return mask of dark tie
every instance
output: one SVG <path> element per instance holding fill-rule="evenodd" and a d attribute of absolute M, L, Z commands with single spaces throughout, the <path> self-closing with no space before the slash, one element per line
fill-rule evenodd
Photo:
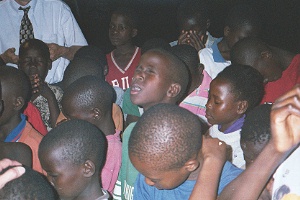
<path fill-rule="evenodd" d="M 29 39 L 33 39 L 34 38 L 34 34 L 32 25 L 28 16 L 28 12 L 30 8 L 30 6 L 26 8 L 24 8 L 20 7 L 19 10 L 23 10 L 24 12 L 24 13 L 23 17 L 21 21 L 20 32 L 20 45 L 25 42 L 25 41 Z"/>

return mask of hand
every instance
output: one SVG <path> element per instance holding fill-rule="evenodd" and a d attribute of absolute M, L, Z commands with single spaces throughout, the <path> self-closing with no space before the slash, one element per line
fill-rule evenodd
<path fill-rule="evenodd" d="M 67 48 L 63 46 L 58 46 L 60 45 L 53 43 L 49 43 L 51 44 L 47 44 L 50 52 L 50 59 L 53 61 L 57 60 L 58 58 L 63 57 L 64 54 L 66 54 Z"/>
<path fill-rule="evenodd" d="M 225 163 L 226 159 L 226 150 L 227 146 L 226 143 L 216 138 L 210 138 L 212 137 L 208 135 L 204 135 L 203 137 L 202 146 L 202 152 L 200 155 L 203 160 L 210 158 L 217 159 L 217 160 L 223 162 L 221 163 Z"/>
<path fill-rule="evenodd" d="M 46 83 L 42 80 L 40 78 L 38 75 L 39 74 L 34 74 L 36 75 L 32 75 L 30 79 L 32 87 L 32 93 L 35 94 L 39 94 L 46 98 L 47 100 L 49 96 L 49 95 L 53 95 L 50 93 L 54 93 L 52 91 Z"/>
<path fill-rule="evenodd" d="M 25 169 L 26 168 L 22 167 L 21 163 L 7 159 L 2 159 L 4 160 L 0 160 L 0 170 L 1 172 L 8 167 L 13 167 L 9 169 L 6 172 L 0 175 L 0 189 L 2 189 L 5 185 L 6 184 L 10 181 L 19 177 L 25 173 Z"/>
<path fill-rule="evenodd" d="M 279 153 L 284 153 L 295 147 L 299 144 L 300 140 L 300 85 L 296 85 L 294 88 L 276 100 L 272 107 L 271 114 L 271 126 L 272 136 L 270 142 L 272 142 Z"/>
<path fill-rule="evenodd" d="M 196 31 L 189 30 L 191 31 L 184 31 L 184 29 L 178 39 L 178 44 L 187 44 L 192 46 L 198 51 L 204 48 L 205 48 L 205 42 L 203 42 L 204 36 L 204 35 L 199 36 L 196 32 Z"/>
<path fill-rule="evenodd" d="M 19 57 L 15 54 L 16 49 L 14 48 L 11 48 L 7 49 L 4 53 L 0 55 L 3 60 L 5 63 L 9 63 L 18 64 Z"/>

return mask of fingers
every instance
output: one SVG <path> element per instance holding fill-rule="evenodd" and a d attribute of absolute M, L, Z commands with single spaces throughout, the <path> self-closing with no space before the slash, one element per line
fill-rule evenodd
<path fill-rule="evenodd" d="M 1 171 L 4 169 L 8 168 L 6 167 L 11 167 L 13 168 L 8 169 L 6 172 L 1 175 L 0 176 L 0 189 L 4 187 L 6 183 L 21 176 L 21 175 L 25 173 L 25 168 L 21 166 L 21 163 L 7 159 L 4 159 L 0 161 L 0 167 Z M 16 166 L 14 167 L 12 166 Z"/>

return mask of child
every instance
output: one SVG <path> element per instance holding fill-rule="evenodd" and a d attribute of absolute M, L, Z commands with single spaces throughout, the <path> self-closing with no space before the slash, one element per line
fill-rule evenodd
<path fill-rule="evenodd" d="M 142 107 L 144 111 L 150 108 L 150 107 L 159 103 L 165 103 L 176 104 L 182 97 L 185 94 L 188 83 L 188 77 L 189 79 L 188 71 L 183 62 L 181 61 L 174 55 L 165 50 L 159 49 L 151 49 L 142 55 L 140 62 L 135 71 L 130 90 L 130 94 L 132 103 Z M 130 135 L 135 123 L 131 123 L 126 129 L 123 134 L 122 153 L 122 163 L 118 179 L 114 191 L 114 199 L 133 199 L 134 183 L 138 173 L 130 161 L 128 155 L 128 142 Z"/>
<path fill-rule="evenodd" d="M 42 118 L 49 132 L 55 125 L 56 121 L 60 111 L 59 108 L 59 103 L 62 97 L 63 91 L 57 86 L 53 86 L 49 85 L 44 81 L 51 67 L 52 62 L 51 62 L 49 49 L 47 45 L 42 41 L 37 39 L 33 39 L 25 42 L 20 46 L 19 55 L 19 62 L 18 66 L 21 70 L 25 72 L 31 81 L 32 93 L 31 100 L 37 107 L 40 110 Z"/>
<path fill-rule="evenodd" d="M 6 158 L 17 161 L 29 167 L 32 167 L 32 153 L 31 148 L 27 145 L 23 143 L 13 142 L 2 142 L 1 140 L 0 145 L 0 160 Z"/>
<path fill-rule="evenodd" d="M 43 139 L 39 148 L 39 155 L 43 168 L 47 173 L 47 177 L 49 181 L 56 189 L 59 195 L 60 199 L 79 199 L 84 200 L 109 199 L 109 193 L 101 188 L 99 178 L 100 173 L 105 160 L 107 145 L 106 139 L 103 133 L 95 126 L 83 120 L 69 120 L 59 125 L 50 131 Z"/>
<path fill-rule="evenodd" d="M 108 73 L 106 77 L 107 82 L 113 86 L 117 86 L 125 90 L 128 88 L 131 83 L 135 68 L 140 60 L 141 52 L 140 48 L 135 46 L 132 40 L 137 34 L 137 17 L 135 11 L 129 8 L 122 7 L 116 10 L 112 14 L 110 23 L 109 28 L 109 38 L 112 44 L 115 48 L 113 51 L 106 55 L 108 64 Z"/>
<path fill-rule="evenodd" d="M 236 44 L 233 48 L 231 52 L 232 58 L 232 62 L 236 63 L 249 65 L 258 70 L 262 74 L 264 78 L 265 88 L 265 94 L 263 99 L 261 103 L 274 103 L 276 99 L 291 89 L 295 85 L 300 82 L 300 54 L 295 54 L 278 48 L 272 47 L 268 45 L 262 41 L 256 38 L 245 38 Z"/>
<path fill-rule="evenodd" d="M 244 121 L 245 113 L 258 105 L 264 93 L 263 82 L 263 78 L 258 71 L 249 66 L 239 65 L 231 65 L 218 74 L 216 78 L 211 82 L 208 99 L 206 106 L 206 116 L 209 123 L 213 125 L 208 132 L 213 138 L 217 138 L 223 141 L 232 148 L 232 163 L 239 168 L 243 168 L 245 164 L 242 150 L 240 146 L 240 130 Z"/>
<path fill-rule="evenodd" d="M 153 199 L 157 200 L 176 199 L 188 199 L 196 181 L 197 177 L 200 172 L 201 168 L 199 167 L 198 154 L 201 148 L 202 142 L 201 124 L 198 117 L 186 110 L 175 105 L 164 104 L 160 104 L 154 106 L 145 112 L 132 131 L 128 144 L 129 152 L 129 156 L 132 163 L 140 173 L 136 181 L 135 186 L 133 199 Z M 226 185 L 241 173 L 241 170 L 232 166 L 229 162 L 225 162 L 218 189 L 218 195 Z"/>
<path fill-rule="evenodd" d="M 0 118 L 0 141 L 9 142 L 21 142 L 27 144 L 31 148 L 32 152 L 32 157 L 33 161 L 32 165 L 34 170 L 43 173 L 37 153 L 39 144 L 43 136 L 38 132 L 26 121 L 26 117 L 22 114 L 21 115 L 22 111 L 26 105 L 30 98 L 30 93 L 31 89 L 29 80 L 25 73 L 18 69 L 6 66 L 0 66 L 0 77 L 2 89 L 2 96 L 4 108 L 2 115 Z"/>
<path fill-rule="evenodd" d="M 114 90 L 106 81 L 97 79 L 97 77 L 91 76 L 85 76 L 72 83 L 65 91 L 62 101 L 62 110 L 64 115 L 69 119 L 75 118 L 85 120 L 97 126 L 106 136 L 108 143 L 107 158 L 101 174 L 102 188 L 111 192 L 112 192 L 117 179 L 121 164 L 121 155 L 122 145 L 120 139 L 120 131 L 115 129 L 115 126 L 112 117 L 113 94 Z"/>
<path fill-rule="evenodd" d="M 220 200 L 229 199 L 246 199 L 258 199 L 261 192 L 276 169 L 277 170 L 274 176 L 273 195 L 273 199 L 275 199 L 275 192 L 284 185 L 289 187 L 285 187 L 285 191 L 290 191 L 281 199 L 297 199 L 300 195 L 300 190 L 299 179 L 300 175 L 299 170 L 299 160 L 300 150 L 299 146 L 300 142 L 300 132 L 298 124 L 300 124 L 300 86 L 296 85 L 294 88 L 276 100 L 272 107 L 271 114 L 271 138 L 263 150 L 251 165 L 238 177 L 225 188 L 219 198 Z"/>
<path fill-rule="evenodd" d="M 192 46 L 198 51 L 206 47 L 211 47 L 214 42 L 217 38 L 215 38 L 207 31 L 210 25 L 210 20 L 208 14 L 208 6 L 206 0 L 184 0 L 179 7 L 177 13 L 177 20 L 178 26 L 180 33 L 178 40 L 170 43 L 172 47 L 178 44 L 187 44 Z"/>
<path fill-rule="evenodd" d="M 200 62 L 204 65 L 205 69 L 212 79 L 214 79 L 218 73 L 222 71 L 226 67 L 231 64 L 230 60 L 230 51 L 234 44 L 241 39 L 246 37 L 253 36 L 257 36 L 260 30 L 260 19 L 257 12 L 251 7 L 246 5 L 238 5 L 231 10 L 228 15 L 225 22 L 224 33 L 224 37 L 217 40 L 214 43 L 210 48 L 205 48 L 199 52 Z"/>
<path fill-rule="evenodd" d="M 25 169 L 25 173 L 18 178 L 13 180 L 9 182 L 1 189 L 0 190 L 0 199 L 3 200 L 21 199 L 42 200 L 56 200 L 57 198 L 57 194 L 53 187 L 50 184 L 43 175 L 42 175 L 28 167 L 24 167 Z"/>

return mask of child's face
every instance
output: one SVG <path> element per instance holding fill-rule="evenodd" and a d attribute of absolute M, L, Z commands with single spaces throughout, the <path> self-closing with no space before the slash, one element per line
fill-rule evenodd
<path fill-rule="evenodd" d="M 148 51 L 142 55 L 139 65 L 136 68 L 133 78 L 130 90 L 130 98 L 133 103 L 142 107 L 146 110 L 152 106 L 159 103 L 167 103 L 167 94 L 172 82 L 168 76 L 168 67 L 167 67 L 170 63 L 165 56 L 158 52 L 152 51 Z"/>
<path fill-rule="evenodd" d="M 222 129 L 226 129 L 235 121 L 240 118 L 240 114 L 238 113 L 238 109 L 240 101 L 237 100 L 234 93 L 232 91 L 232 87 L 229 81 L 228 81 L 224 79 L 216 78 L 211 82 L 210 87 L 208 99 L 206 106 L 206 115 L 205 115 L 209 123 L 213 125 L 217 124 L 222 126 Z"/>
<path fill-rule="evenodd" d="M 19 62 L 19 68 L 23 71 L 30 77 L 34 75 L 38 75 L 38 76 L 41 80 L 45 80 L 46 77 L 48 73 L 48 71 L 51 67 L 51 63 L 50 58 L 47 59 L 39 50 L 35 49 L 31 48 L 33 49 L 25 49 L 22 57 L 20 57 Z"/>
<path fill-rule="evenodd" d="M 136 36 L 137 30 L 132 28 L 127 17 L 124 16 L 119 14 L 113 14 L 111 18 L 111 21 L 109 27 L 109 38 L 113 46 L 121 46 L 125 44 L 131 43 L 131 39 Z"/>
<path fill-rule="evenodd" d="M 48 181 L 52 184 L 57 191 L 61 199 L 67 200 L 68 199 L 73 199 L 79 196 L 83 191 L 86 187 L 85 177 L 83 175 L 84 166 L 72 164 L 68 161 L 62 160 L 61 155 L 61 149 L 57 148 L 49 151 L 45 153 L 40 157 L 40 161 L 43 168 L 47 173 L 47 177 Z"/>
<path fill-rule="evenodd" d="M 200 37 L 206 34 L 207 28 L 207 24 L 204 22 L 200 23 L 198 19 L 195 17 L 191 17 L 193 18 L 188 18 L 183 20 L 179 23 L 179 27 L 180 31 L 196 31 L 197 35 Z"/>
<path fill-rule="evenodd" d="M 153 186 L 160 190 L 163 189 L 170 190 L 168 189 L 173 189 L 185 182 L 191 173 L 188 171 L 183 167 L 178 169 L 168 170 L 156 170 L 156 168 L 153 163 L 155 163 L 155 161 L 151 164 L 140 161 L 138 157 L 131 155 L 130 154 L 130 159 L 132 163 L 139 172 L 145 176 L 145 181 L 148 185 Z"/>
<path fill-rule="evenodd" d="M 241 147 L 243 151 L 245 162 L 246 160 L 246 167 L 249 167 L 254 161 L 255 160 L 266 145 L 267 143 L 267 139 L 266 141 L 261 143 L 259 142 L 245 141 L 241 140 Z"/>
<path fill-rule="evenodd" d="M 237 29 L 231 29 L 227 26 L 224 31 L 224 37 L 229 48 L 231 49 L 234 45 L 235 44 L 240 40 L 247 37 L 254 37 L 258 35 L 258 31 L 253 27 L 250 25 L 246 25 Z"/>
<path fill-rule="evenodd" d="M 2 96 L 3 110 L 2 114 L 0 118 L 0 126 L 5 125 L 3 124 L 9 123 L 10 119 L 14 116 L 15 116 L 18 111 L 15 108 L 14 104 L 16 101 L 17 97 L 16 92 L 12 90 L 10 85 L 9 84 L 6 80 L 2 79 L 1 81 L 2 91 Z"/>

